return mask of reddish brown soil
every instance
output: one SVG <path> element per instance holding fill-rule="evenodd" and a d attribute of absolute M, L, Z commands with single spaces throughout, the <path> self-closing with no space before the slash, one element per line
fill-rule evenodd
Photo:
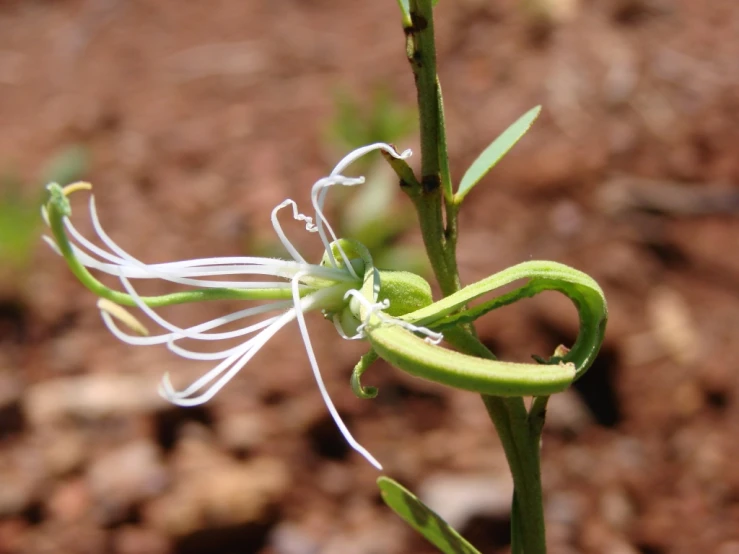
<path fill-rule="evenodd" d="M 460 270 L 467 283 L 521 260 L 544 258 L 567 262 L 597 277 L 606 292 L 612 316 L 602 355 L 573 395 L 553 405 L 542 451 L 550 552 L 739 553 L 739 187 L 739 7 L 734 0 L 614 0 L 578 3 L 549 0 L 559 16 L 552 26 L 532 22 L 516 1 L 441 0 L 438 15 L 439 62 L 447 107 L 453 172 L 457 178 L 488 141 L 530 107 L 541 102 L 545 110 L 532 132 L 468 199 L 461 216 Z M 363 99 L 383 84 L 403 103 L 412 104 L 414 93 L 395 2 L 261 1 L 180 2 L 100 0 L 10 1 L 0 3 L 0 169 L 13 166 L 35 192 L 43 163 L 66 144 L 87 146 L 99 209 L 108 232 L 135 255 L 153 261 L 249 253 L 250 246 L 270 240 L 269 210 L 288 195 L 307 207 L 310 185 L 331 168 L 340 155 L 324 138 L 339 84 Z M 155 401 L 155 382 L 168 369 L 181 384 L 205 369 L 157 348 L 132 348 L 114 340 L 99 321 L 94 301 L 52 252 L 40 245 L 29 269 L 3 278 L 0 313 L 0 553 L 400 553 L 433 551 L 379 502 L 375 471 L 344 445 L 321 405 L 296 328 L 283 331 L 211 404 L 184 411 Z M 348 375 L 363 347 L 339 340 L 332 326 L 316 317 L 311 326 L 315 348 L 336 403 L 361 441 L 386 464 L 386 472 L 418 491 L 436 476 L 489 477 L 491 497 L 506 481 L 504 459 L 479 399 L 412 379 L 382 364 L 366 377 L 382 391 L 375 401 L 357 400 L 348 388 Z M 521 359 L 575 339 L 574 314 L 557 297 L 542 297 L 485 317 L 480 333 L 504 358 Z M 473 510 L 462 531 L 484 552 L 505 552 L 507 514 Z M 200 321 L 226 306 L 182 310 L 183 321 Z M 315 259 L 320 245 L 294 227 L 296 242 Z M 82 199 L 73 203 L 79 228 L 90 231 Z M 419 244 L 415 230 L 402 241 Z"/>

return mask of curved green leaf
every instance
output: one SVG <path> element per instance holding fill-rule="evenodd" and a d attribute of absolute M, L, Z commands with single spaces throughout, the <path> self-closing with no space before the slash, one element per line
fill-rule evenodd
<path fill-rule="evenodd" d="M 430 542 L 438 548 L 445 554 L 481 554 L 444 520 L 409 491 L 392 479 L 385 477 L 380 477 L 377 482 L 380 489 L 383 501 L 397 514 Z"/>
<path fill-rule="evenodd" d="M 456 202 L 460 203 L 469 192 L 502 158 L 522 137 L 526 133 L 538 116 L 541 110 L 541 106 L 536 106 L 521 117 L 509 127 L 484 150 L 468 169 L 461 181 L 455 197 Z"/>

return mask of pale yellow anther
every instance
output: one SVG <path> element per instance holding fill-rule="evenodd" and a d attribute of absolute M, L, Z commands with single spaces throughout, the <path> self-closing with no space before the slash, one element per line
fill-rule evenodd
<path fill-rule="evenodd" d="M 78 181 L 79 182 L 72 183 L 63 187 L 62 191 L 65 196 L 68 196 L 73 193 L 82 190 L 92 190 L 92 184 L 88 182 Z"/>
<path fill-rule="evenodd" d="M 114 317 L 120 321 L 133 331 L 142 336 L 148 336 L 149 334 L 148 329 L 130 313 L 121 306 L 109 300 L 101 298 L 97 303 L 98 308 Z"/>

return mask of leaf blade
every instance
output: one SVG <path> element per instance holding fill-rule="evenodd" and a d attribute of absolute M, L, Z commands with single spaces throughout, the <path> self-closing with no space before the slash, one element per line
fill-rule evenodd
<path fill-rule="evenodd" d="M 445 554 L 481 554 L 475 548 L 437 514 L 422 502 L 414 495 L 395 481 L 386 477 L 380 477 L 377 482 L 384 502 L 398 515 Z"/>
<path fill-rule="evenodd" d="M 487 147 L 469 167 L 462 179 L 455 197 L 457 203 L 459 204 L 469 192 L 503 157 L 527 132 L 541 112 L 541 106 L 536 106 L 527 112 L 512 124 Z"/>

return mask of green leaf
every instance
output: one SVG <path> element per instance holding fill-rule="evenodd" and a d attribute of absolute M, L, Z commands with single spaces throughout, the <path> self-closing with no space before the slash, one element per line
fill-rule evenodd
<path fill-rule="evenodd" d="M 395 481 L 386 477 L 381 477 L 377 480 L 383 500 L 390 508 L 430 542 L 440 549 L 445 554 L 481 554 L 475 548 L 437 514 L 424 504 L 414 495 Z"/>
<path fill-rule="evenodd" d="M 537 106 L 522 116 L 489 145 L 471 165 L 461 180 L 456 196 L 456 202 L 459 204 L 469 192 L 502 158 L 522 137 L 526 133 L 538 116 L 541 110 L 541 106 Z"/>

